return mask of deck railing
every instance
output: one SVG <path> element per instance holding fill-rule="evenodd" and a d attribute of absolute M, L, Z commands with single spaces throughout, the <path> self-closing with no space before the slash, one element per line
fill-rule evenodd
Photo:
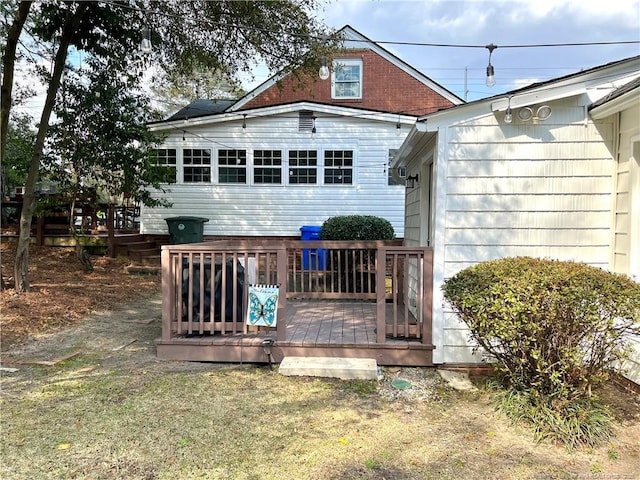
<path fill-rule="evenodd" d="M 431 345 L 432 249 L 427 247 L 414 248 L 401 246 L 396 242 L 381 242 L 285 241 L 281 243 L 237 240 L 166 246 L 162 247 L 163 339 L 168 340 L 176 336 L 203 336 L 209 334 L 228 334 L 249 333 L 269 328 L 245 326 L 249 285 L 275 285 L 279 287 L 277 341 L 286 341 L 287 302 L 297 299 L 309 299 L 343 301 L 347 300 L 376 302 L 377 342 L 384 343 L 388 337 L 412 338 Z"/>

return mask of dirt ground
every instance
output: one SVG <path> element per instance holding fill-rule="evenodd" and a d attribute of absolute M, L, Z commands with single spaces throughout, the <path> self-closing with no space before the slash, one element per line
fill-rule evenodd
<path fill-rule="evenodd" d="M 85 273 L 82 265 L 72 249 L 31 246 L 29 254 L 29 279 L 31 286 L 30 292 L 18 295 L 10 288 L 0 291 L 0 326 L 2 351 L 12 347 L 54 332 L 62 328 L 75 325 L 85 316 L 93 311 L 110 310 L 149 296 L 160 291 L 160 280 L 158 275 L 139 276 L 126 274 L 123 268 L 129 261 L 123 258 L 112 259 L 105 256 L 92 256 L 93 272 Z M 15 241 L 1 243 L 0 257 L 3 280 L 9 287 L 13 286 L 13 278 L 15 251 Z"/>
<path fill-rule="evenodd" d="M 94 257 L 94 272 L 85 274 L 73 253 L 56 248 L 32 248 L 31 293 L 19 295 L 8 289 L 0 297 L 2 324 L 2 367 L 16 370 L 1 373 L 2 419 L 0 477 L 9 479 L 46 478 L 163 479 L 173 478 L 372 479 L 561 478 L 640 479 L 640 397 L 611 386 L 601 393 L 614 410 L 618 423 L 614 439 L 601 447 L 571 453 L 556 445 L 534 444 L 529 433 L 494 413 L 487 392 L 463 393 L 452 391 L 432 368 L 383 368 L 383 379 L 371 388 L 369 384 L 278 376 L 276 368 L 169 361 L 156 359 L 154 341 L 161 333 L 160 283 L 157 276 L 130 276 L 123 272 L 125 261 Z M 12 268 L 12 246 L 2 244 L 3 278 Z M 262 445 L 264 458 L 253 459 L 239 445 Z M 400 391 L 391 385 L 396 377 L 410 381 L 411 388 Z M 189 404 L 175 402 L 188 391 Z M 270 407 L 254 402 L 258 393 Z M 219 439 L 215 449 L 209 445 L 214 436 Z M 172 411 L 174 415 L 157 416 L 160 411 Z M 216 415 L 202 417 L 202 411 Z M 480 387 L 483 379 L 473 379 Z M 194 455 L 201 461 L 194 466 Z"/>

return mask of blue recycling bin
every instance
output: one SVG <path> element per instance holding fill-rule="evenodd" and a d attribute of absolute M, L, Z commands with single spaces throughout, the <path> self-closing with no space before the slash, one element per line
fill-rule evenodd
<path fill-rule="evenodd" d="M 303 270 L 322 271 L 326 269 L 327 249 L 320 249 L 318 248 L 314 249 L 308 248 L 310 249 L 303 249 L 302 256 L 302 266 Z M 303 226 L 300 228 L 301 232 L 301 241 L 315 241 L 320 240 L 321 227 L 317 226 Z"/>

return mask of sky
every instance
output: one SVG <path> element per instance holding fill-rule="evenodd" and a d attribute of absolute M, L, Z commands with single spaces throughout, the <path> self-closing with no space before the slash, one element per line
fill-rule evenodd
<path fill-rule="evenodd" d="M 349 25 L 459 97 L 469 101 L 495 95 L 540 81 L 551 79 L 640 54 L 640 44 L 508 48 L 508 46 L 640 41 L 640 0 L 332 0 L 318 0 L 320 5 L 315 16 L 329 27 L 336 30 Z M 493 51 L 491 62 L 495 69 L 496 86 L 490 88 L 485 85 L 486 69 L 489 59 L 489 50 L 483 47 L 490 44 L 499 46 Z M 268 79 L 268 71 L 257 68 L 254 81 L 243 84 L 247 90 Z M 479 48 L 453 48 L 418 45 L 398 45 L 392 42 L 427 44 L 472 45 Z M 26 104 L 37 109 L 43 103 L 41 96 Z"/>
<path fill-rule="evenodd" d="M 489 58 L 489 50 L 485 48 L 454 48 L 398 45 L 381 43 L 383 47 L 455 94 L 465 100 L 465 68 L 467 78 L 466 99 L 470 101 L 494 95 L 540 81 L 555 78 L 614 61 L 640 54 L 640 44 L 596 46 L 528 48 L 500 48 L 501 45 L 527 45 L 635 41 L 640 41 L 640 0 L 334 0 L 325 4 L 317 16 L 329 27 L 338 29 L 347 24 L 372 40 L 378 42 L 404 42 L 428 44 L 497 45 L 490 60 L 495 69 L 496 86 L 489 88 L 485 86 L 486 70 Z"/>

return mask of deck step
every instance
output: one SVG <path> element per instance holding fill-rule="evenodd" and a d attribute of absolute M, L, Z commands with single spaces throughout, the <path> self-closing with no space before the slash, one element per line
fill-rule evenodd
<path fill-rule="evenodd" d="M 378 378 L 378 368 L 376 360 L 372 358 L 354 358 L 332 357 L 310 357 L 288 356 L 281 361 L 279 369 L 279 373 L 286 376 L 302 376 L 327 377 L 345 379 L 365 379 L 374 380 Z"/>

